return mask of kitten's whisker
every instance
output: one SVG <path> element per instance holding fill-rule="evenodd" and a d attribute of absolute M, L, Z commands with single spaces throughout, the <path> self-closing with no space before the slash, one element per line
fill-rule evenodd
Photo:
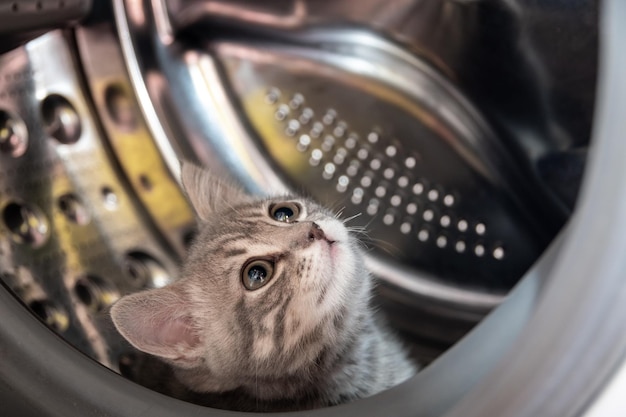
<path fill-rule="evenodd" d="M 351 231 L 366 232 L 368 229 L 364 226 L 359 225 L 356 225 L 352 226 L 346 226 L 346 229 Z"/>
<path fill-rule="evenodd" d="M 368 228 L 369 230 L 369 227 L 374 220 L 375 218 L 375 216 L 373 217 L 366 223 L 364 227 Z"/>
<path fill-rule="evenodd" d="M 353 234 L 358 235 L 361 237 L 369 238 L 369 234 L 367 230 L 362 228 L 345 228 L 349 231 L 348 232 Z"/>
<path fill-rule="evenodd" d="M 394 244 L 388 241 L 380 239 L 374 238 L 369 238 L 369 241 L 375 246 L 379 249 L 387 253 L 388 254 L 393 256 L 399 252 L 399 248 Z"/>
<path fill-rule="evenodd" d="M 360 217 L 362 214 L 362 212 L 359 212 L 354 215 L 342 220 L 343 223 L 345 224 L 350 221 L 355 219 L 356 218 Z"/>
<path fill-rule="evenodd" d="M 344 205 L 342 208 L 337 211 L 334 215 L 336 219 L 340 220 L 346 207 Z"/>
<path fill-rule="evenodd" d="M 345 210 L 345 206 L 342 206 L 342 208 L 338 210 L 337 208 L 343 201 L 343 199 L 339 198 L 332 203 L 327 204 L 327 208 L 329 209 L 331 213 L 335 213 L 339 211 L 343 211 L 344 208 Z"/>

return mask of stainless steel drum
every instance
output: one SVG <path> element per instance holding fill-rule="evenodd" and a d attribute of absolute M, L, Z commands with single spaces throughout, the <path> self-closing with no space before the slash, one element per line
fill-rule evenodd
<path fill-rule="evenodd" d="M 113 330 L 106 310 L 120 295 L 174 281 L 194 229 L 192 212 L 177 182 L 178 159 L 189 159 L 231 176 L 255 194 L 289 189 L 312 196 L 364 230 L 368 266 L 379 279 L 376 300 L 422 361 L 429 362 L 457 341 L 497 306 L 542 254 L 570 216 L 575 204 L 589 143 L 596 86 L 598 21 L 596 1 L 566 3 L 503 0 L 281 1 L 114 0 L 109 2 L 33 1 L 0 3 L 0 125 L 0 273 L 3 283 L 48 326 L 81 351 L 117 372 L 128 364 L 132 350 Z"/>

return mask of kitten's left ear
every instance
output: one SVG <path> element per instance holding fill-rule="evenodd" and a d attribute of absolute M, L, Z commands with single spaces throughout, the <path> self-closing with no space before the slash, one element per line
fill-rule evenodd
<path fill-rule="evenodd" d="M 216 211 L 230 207 L 234 205 L 250 201 L 251 197 L 238 187 L 223 179 L 217 177 L 207 170 L 196 166 L 186 161 L 181 161 L 181 181 L 184 189 L 196 213 L 200 219 L 206 220 Z"/>

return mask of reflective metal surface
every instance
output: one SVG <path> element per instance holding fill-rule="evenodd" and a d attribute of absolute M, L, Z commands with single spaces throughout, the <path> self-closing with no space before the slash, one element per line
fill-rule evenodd
<path fill-rule="evenodd" d="M 376 301 L 387 312 L 393 325 L 416 345 L 416 353 L 427 362 L 455 343 L 499 303 L 546 247 L 569 216 L 583 169 L 569 159 L 583 160 L 590 133 L 596 74 L 597 8 L 595 1 L 434 0 L 294 1 L 113 1 L 112 11 L 69 31 L 49 33 L 0 56 L 0 271 L 3 281 L 49 326 L 87 354 L 114 369 L 129 350 L 109 325 L 105 309 L 121 294 L 171 282 L 193 231 L 192 214 L 176 182 L 179 158 L 191 159 L 235 177 L 254 193 L 291 188 L 314 196 L 370 230 L 368 267 L 381 278 Z M 568 177 L 550 176 L 540 167 L 560 159 L 575 172 Z M 89 2 L 60 2 L 73 9 L 67 21 L 86 15 Z M 34 36 L 7 39 L 11 49 Z"/>
<path fill-rule="evenodd" d="M 39 36 L 48 31 L 74 24 L 88 16 L 94 9 L 95 4 L 101 6 L 104 2 L 94 2 L 90 0 L 12 0 L 1 0 L 0 5 L 0 52 L 5 52 Z"/>
<path fill-rule="evenodd" d="M 106 313 L 107 307 L 123 293 L 151 286 L 161 286 L 176 275 L 177 265 L 183 250 L 183 236 L 192 226 L 191 214 L 176 184 L 159 165 L 160 159 L 151 142 L 142 144 L 139 126 L 133 136 L 105 136 L 101 126 L 102 115 L 94 112 L 92 101 L 104 100 L 104 96 L 92 95 L 85 91 L 74 63 L 71 39 L 55 31 L 3 56 L 0 60 L 0 112 L 3 117 L 0 182 L 0 272 L 4 281 L 43 321 L 86 353 L 110 367 L 116 368 L 118 355 L 127 348 L 113 331 Z M 125 172 L 113 156 L 115 140 L 124 142 L 121 146 L 132 147 L 132 152 L 124 151 L 139 161 L 132 164 L 134 171 Z M 147 259 L 161 266 L 162 272 L 139 274 L 134 271 Z M 151 218 L 140 200 L 145 200 L 159 198 L 159 204 L 152 204 Z M 155 184 L 147 190 L 139 175 L 144 171 Z M 164 240 L 164 227 L 172 240 Z M 107 82 L 115 86 L 112 76 Z"/>

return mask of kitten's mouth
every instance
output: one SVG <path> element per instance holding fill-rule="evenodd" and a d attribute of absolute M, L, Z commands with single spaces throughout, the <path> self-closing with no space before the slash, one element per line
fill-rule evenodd
<path fill-rule="evenodd" d="M 337 240 L 335 239 L 326 232 L 322 232 L 323 234 L 323 240 L 331 246 L 337 243 Z"/>
<path fill-rule="evenodd" d="M 313 222 L 312 227 L 309 232 L 309 239 L 314 240 L 314 239 L 321 240 L 325 241 L 331 245 L 337 241 L 331 236 L 329 236 L 328 231 L 317 223 Z"/>
<path fill-rule="evenodd" d="M 328 238 L 324 239 L 324 240 L 327 245 L 328 251 L 331 258 L 331 259 L 335 259 L 337 256 L 338 249 L 339 243 L 338 241 Z"/>
<path fill-rule="evenodd" d="M 321 241 L 325 243 L 328 249 L 331 259 L 335 259 L 337 256 L 338 247 L 340 242 L 333 235 L 336 231 L 333 230 L 332 227 L 321 227 L 315 223 L 317 238 Z"/>
<path fill-rule="evenodd" d="M 337 246 L 338 242 L 338 241 L 327 238 L 326 238 L 321 241 L 323 242 L 331 249 L 336 246 Z"/>

